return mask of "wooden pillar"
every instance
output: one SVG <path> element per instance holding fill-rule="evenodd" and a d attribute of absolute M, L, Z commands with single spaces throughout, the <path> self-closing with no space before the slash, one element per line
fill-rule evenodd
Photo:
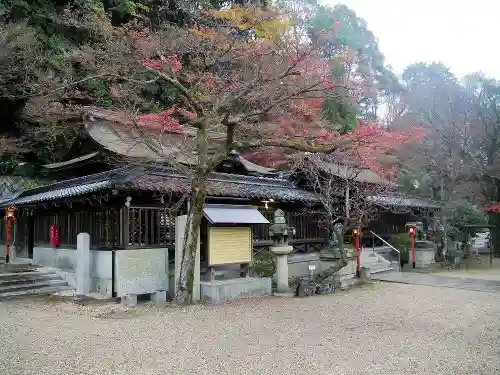
<path fill-rule="evenodd" d="M 122 207 L 120 210 L 120 236 L 119 234 L 121 244 L 121 248 L 125 249 L 128 247 L 129 241 L 130 218 L 129 212 L 129 208 L 127 207 Z"/>

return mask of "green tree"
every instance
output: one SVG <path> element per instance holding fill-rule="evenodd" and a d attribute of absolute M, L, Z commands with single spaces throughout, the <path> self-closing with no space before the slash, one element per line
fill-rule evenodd
<path fill-rule="evenodd" d="M 400 85 L 397 78 L 385 64 L 384 57 L 379 48 L 378 43 L 374 35 L 369 29 L 366 21 L 358 17 L 355 12 L 346 6 L 340 4 L 333 7 L 327 6 L 320 6 L 313 9 L 309 24 L 311 32 L 311 37 L 319 36 L 322 46 L 321 50 L 324 56 L 330 58 L 334 56 L 350 55 L 345 59 L 335 59 L 332 63 L 331 69 L 334 76 L 350 76 L 363 82 L 360 99 L 355 102 L 346 102 L 344 93 L 338 95 L 332 94 L 325 102 L 325 117 L 334 124 L 341 123 L 346 131 L 356 126 L 358 116 L 369 121 L 377 120 L 377 108 L 385 97 L 400 90 Z"/>
<path fill-rule="evenodd" d="M 440 187 L 441 195 L 450 201 L 465 199 L 475 204 L 483 206 L 500 201 L 500 105 L 500 82 L 477 73 L 466 76 L 461 82 L 444 65 L 437 63 L 417 63 L 408 67 L 403 74 L 404 91 L 401 97 L 402 109 L 399 121 L 416 122 L 426 125 L 428 132 L 428 136 L 409 158 L 417 168 L 423 168 L 431 174 L 434 184 Z M 492 230 L 492 238 L 496 253 L 500 256 L 500 236 L 496 234 L 500 230 Z M 497 225 L 497 215 L 493 209 L 490 218 L 492 225 Z"/>

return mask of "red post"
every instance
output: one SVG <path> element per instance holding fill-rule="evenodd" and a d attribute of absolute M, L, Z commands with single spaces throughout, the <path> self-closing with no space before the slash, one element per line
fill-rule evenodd
<path fill-rule="evenodd" d="M 5 262 L 8 264 L 10 261 L 10 251 L 12 232 L 12 223 L 15 217 L 15 208 L 13 207 L 9 207 L 5 210 L 6 230 L 6 251 Z"/>
<path fill-rule="evenodd" d="M 361 276 L 360 268 L 360 251 L 361 253 L 360 246 L 360 234 L 359 229 L 355 229 L 353 230 L 355 237 L 355 249 L 357 254 L 356 259 L 356 276 L 359 277 Z"/>
<path fill-rule="evenodd" d="M 10 260 L 10 255 L 11 237 L 12 218 L 7 216 L 6 220 L 6 243 L 5 260 L 6 264 L 8 264 Z"/>
<path fill-rule="evenodd" d="M 415 269 L 416 267 L 415 245 L 415 240 L 414 242 L 415 236 L 415 228 L 411 228 L 409 229 L 409 233 L 411 244 L 412 262 L 412 268 Z"/>

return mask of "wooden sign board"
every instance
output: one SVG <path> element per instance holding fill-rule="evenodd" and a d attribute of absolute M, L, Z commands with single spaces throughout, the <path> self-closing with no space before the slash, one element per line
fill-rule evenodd
<path fill-rule="evenodd" d="M 252 259 L 252 229 L 249 225 L 245 227 L 210 227 L 209 232 L 209 239 L 208 243 L 209 249 L 209 265 L 240 264 L 250 263 Z"/>

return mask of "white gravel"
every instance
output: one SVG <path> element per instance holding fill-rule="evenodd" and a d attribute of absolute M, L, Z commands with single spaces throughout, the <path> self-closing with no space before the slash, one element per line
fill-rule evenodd
<path fill-rule="evenodd" d="M 115 375 L 184 374 L 220 375 L 225 374 L 302 374 L 340 375 L 359 374 L 407 375 L 414 374 L 492 375 L 500 373 L 500 294 L 422 286 L 391 284 L 371 284 L 347 293 L 305 299 L 271 298 L 247 300 L 221 306 L 196 306 L 185 309 L 157 308 L 146 305 L 126 311 L 113 306 L 101 307 L 83 307 L 65 303 L 50 304 L 45 301 L 9 301 L 0 303 L 0 375 L 34 375 L 111 374 Z"/>
<path fill-rule="evenodd" d="M 462 268 L 462 269 L 443 270 L 439 270 L 435 273 L 436 275 L 453 277 L 464 278 L 472 278 L 486 280 L 500 280 L 500 269 L 496 268 L 488 269 L 471 269 L 467 270 Z"/>

